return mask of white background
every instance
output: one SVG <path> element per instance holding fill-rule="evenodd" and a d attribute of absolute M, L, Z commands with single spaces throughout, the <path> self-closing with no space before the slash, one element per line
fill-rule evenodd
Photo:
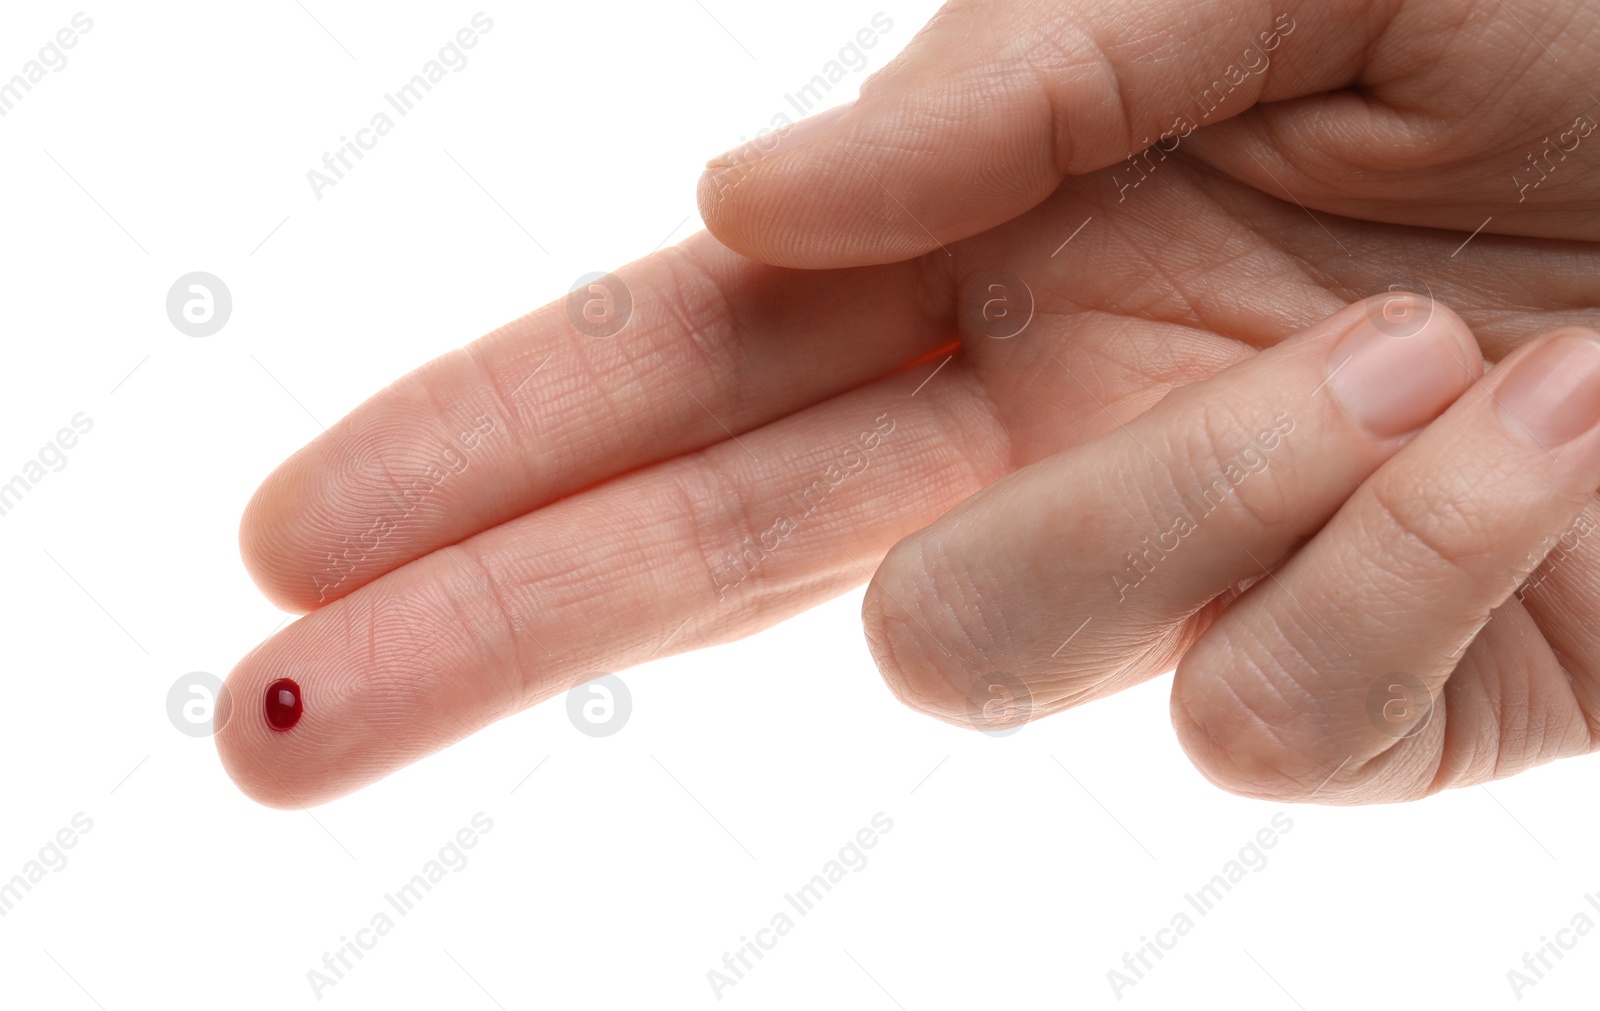
<path fill-rule="evenodd" d="M 1164 679 L 997 739 L 943 726 L 899 706 L 877 676 L 859 632 L 857 592 L 744 642 L 666 659 L 624 673 L 635 709 L 620 734 L 598 740 L 577 733 L 557 699 L 310 815 L 261 809 L 232 788 L 209 740 L 177 733 L 164 709 L 168 686 L 187 671 L 225 672 L 286 619 L 256 593 L 237 556 L 237 519 L 252 489 L 278 462 L 376 389 L 418 364 L 563 294 L 578 275 L 621 265 L 698 229 L 693 186 L 705 159 L 752 133 L 881 9 L 895 26 L 828 101 L 844 100 L 933 14 L 934 3 L 830 0 L 793 5 L 677 0 L 485 8 L 494 30 L 345 180 L 316 201 L 305 175 L 480 10 L 475 5 L 273 0 L 257 4 L 124 4 L 85 10 L 95 27 L 0 123 L 5 185 L 0 203 L 0 475 L 9 477 L 79 411 L 95 428 L 0 524 L 5 677 L 0 729 L 0 881 L 18 872 L 79 811 L 94 827 L 0 922 L 0 1006 L 21 1008 L 588 1007 L 1000 1008 L 1216 1005 L 1257 1008 L 1497 1007 L 1516 1003 L 1505 972 L 1572 918 L 1596 890 L 1595 763 L 1578 760 L 1409 806 L 1352 810 L 1250 803 L 1208 786 L 1173 743 Z M 494 821 L 464 867 L 440 884 L 319 1001 L 306 977 L 479 811 Z M 1294 826 L 1251 874 L 1119 1002 L 1107 976 L 1282 809 Z M 706 976 L 879 811 L 894 824 L 852 873 L 719 1000 Z M 180 335 L 163 311 L 168 286 L 193 269 L 218 274 L 234 294 L 233 319 L 214 337 Z M 18 71 L 80 8 L 44 1 L 0 15 L 0 79 Z M 1600 936 L 1588 936 L 1521 1002 L 1529 1006 L 1574 1007 L 1600 987 Z"/>

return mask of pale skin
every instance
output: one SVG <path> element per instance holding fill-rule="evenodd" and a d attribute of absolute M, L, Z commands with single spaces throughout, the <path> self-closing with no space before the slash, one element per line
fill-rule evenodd
<path fill-rule="evenodd" d="M 867 642 L 891 689 L 915 709 L 969 724 L 975 699 L 1003 720 L 1037 719 L 1175 669 L 1171 709 L 1178 736 L 1201 772 L 1224 788 L 1252 796 L 1346 804 L 1411 799 L 1596 749 L 1600 719 L 1600 427 L 1600 183 L 1591 166 L 1600 155 L 1600 104 L 1588 92 L 1600 49 L 1600 7 L 1580 2 L 1425 0 L 1196 0 L 951 3 L 842 115 L 779 139 L 767 155 L 715 158 L 700 186 L 707 233 L 617 270 L 635 305 L 626 329 L 605 339 L 579 332 L 559 300 L 393 383 L 281 466 L 251 500 L 240 532 L 246 567 L 278 606 L 307 614 L 239 662 L 217 740 L 225 766 L 246 794 L 273 806 L 314 805 L 351 791 L 601 672 L 749 634 L 872 577 L 862 613 Z M 996 272 L 1024 280 L 1036 304 L 1025 331 L 997 340 L 979 312 Z M 301 683 L 307 710 L 293 732 L 275 734 L 256 716 L 264 686 L 282 676 Z M 818 507 L 776 534 L 796 495 L 829 473 Z M 1385 709 L 1398 673 L 1417 691 Z M 1166 155 L 1125 161 L 1162 137 Z"/>

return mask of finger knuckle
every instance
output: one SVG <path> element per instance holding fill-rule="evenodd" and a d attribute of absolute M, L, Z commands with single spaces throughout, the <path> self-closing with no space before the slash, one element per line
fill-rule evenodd
<path fill-rule="evenodd" d="M 1406 578 L 1475 578 L 1491 570 L 1498 572 L 1495 562 L 1497 541 L 1487 517 L 1469 499 L 1441 483 L 1419 480 L 1401 482 L 1378 480 L 1367 485 L 1364 509 L 1359 513 L 1369 543 L 1381 546 L 1383 559 L 1396 574 Z"/>
<path fill-rule="evenodd" d="M 1192 420 L 1180 426 L 1178 440 L 1170 454 L 1174 490 L 1180 503 L 1195 514 L 1195 520 L 1218 518 L 1236 536 L 1245 540 L 1279 528 L 1293 518 L 1295 506 L 1286 483 L 1290 478 L 1271 474 L 1269 455 L 1257 442 L 1257 433 L 1266 423 L 1232 403 L 1201 401 L 1193 411 Z"/>

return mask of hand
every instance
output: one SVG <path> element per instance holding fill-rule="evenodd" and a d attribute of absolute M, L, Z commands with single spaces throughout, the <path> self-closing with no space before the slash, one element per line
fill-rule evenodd
<path fill-rule="evenodd" d="M 1327 215 L 1458 231 L 1440 247 L 1394 256 L 1407 230 L 1370 226 L 1353 239 L 1338 224 L 1292 237 L 1276 214 L 1263 218 L 1258 237 L 1297 257 L 1306 283 L 1351 293 L 1373 291 L 1355 277 L 1421 290 L 1481 254 L 1490 234 L 1594 240 L 1600 230 L 1600 187 L 1581 154 L 1600 121 L 1600 101 L 1588 87 L 1600 14 L 1590 4 L 1509 2 L 1486 8 L 1450 1 L 1298 3 L 1272 9 L 1227 2 L 954 2 L 848 106 L 714 160 L 700 185 L 704 219 L 728 245 L 768 262 L 821 268 L 873 263 L 971 245 L 970 237 L 1100 173 L 1080 226 L 1130 233 L 1145 222 L 1127 207 L 1154 200 L 1185 221 L 1197 186 L 1247 222 L 1259 195 L 1296 204 L 1301 226 Z M 1159 447 L 1117 467 L 1106 444 L 1064 457 L 1038 475 L 1003 482 L 896 549 L 869 590 L 864 615 L 880 666 L 903 699 L 956 721 L 1034 716 L 1115 691 L 1178 663 L 1173 716 L 1192 755 L 1212 779 L 1243 793 L 1336 801 L 1393 800 L 1509 774 L 1536 762 L 1593 749 L 1595 641 L 1587 628 L 1600 580 L 1587 536 L 1600 518 L 1592 502 L 1566 531 L 1543 531 L 1502 574 L 1521 575 L 1545 559 L 1512 601 L 1502 579 L 1479 576 L 1492 591 L 1462 610 L 1479 636 L 1438 654 L 1439 634 L 1419 626 L 1412 672 L 1341 620 L 1337 606 L 1318 616 L 1317 641 L 1351 640 L 1331 653 L 1290 656 L 1295 639 L 1252 638 L 1288 589 L 1258 587 L 1232 611 L 1230 602 L 1286 554 L 1249 558 L 1239 584 L 1201 579 L 1189 594 L 1169 557 L 1180 501 L 1131 525 L 1106 498 L 1150 488 L 1129 476 L 1154 457 L 1183 475 L 1195 461 L 1159 448 L 1185 424 L 1204 425 L 1197 437 L 1238 437 L 1250 412 L 1218 419 L 1202 414 L 1151 426 Z M 1216 317 L 1269 296 L 1267 286 L 1228 290 L 1212 263 L 1258 255 L 1249 240 L 1149 256 L 1149 241 L 1137 244 L 1160 281 L 1133 279 L 1115 307 L 1252 340 L 1248 323 Z M 1515 506 L 1438 481 L 1420 484 L 1405 505 L 1426 534 L 1435 515 L 1517 543 Z M 1388 541 L 1374 536 L 1362 578 L 1339 590 L 1374 594 L 1398 621 L 1426 610 L 1381 583 Z M 1297 476 L 1282 469 L 1254 494 L 1281 493 L 1279 521 L 1311 538 L 1321 524 L 1296 525 Z M 1370 476 L 1380 489 L 1390 473 L 1430 467 L 1413 453 Z M 1468 309 L 1491 359 L 1510 346 Z M 1524 256 L 1592 254 L 1550 241 L 1522 247 Z M 1091 310 L 1106 290 L 1074 277 L 1075 302 Z M 1151 603 L 1148 587 L 1174 578 L 1184 601 Z M 1137 582 L 1146 601 L 1104 597 L 1105 588 Z M 1151 543 L 1161 571 L 1121 556 Z M 1078 363 L 1082 331 L 1069 337 L 1057 363 Z M 1395 273 L 1362 274 L 1376 247 Z M 1544 305 L 1573 308 L 1558 279 Z M 1313 543 L 1340 544 L 1334 525 Z M 1550 486 L 1555 513 L 1571 506 Z M 1120 420 L 1138 415 L 1106 398 Z M 1368 687 L 1377 715 L 1362 715 Z"/>
<path fill-rule="evenodd" d="M 318 609 L 247 656 L 230 677 L 234 711 L 217 738 L 225 765 L 244 790 L 264 802 L 288 807 L 331 799 L 602 671 L 748 633 L 861 581 L 889 546 L 1013 469 L 1089 441 L 1145 411 L 1171 389 L 1206 378 L 1361 295 L 1416 276 L 1456 307 L 1494 358 L 1537 331 L 1580 320 L 1595 294 L 1593 254 L 1578 245 L 1479 236 L 1459 258 L 1448 255 L 1464 236 L 1309 218 L 1297 207 L 1175 160 L 1165 181 L 1119 204 L 1111 173 L 1071 180 L 1050 200 L 1007 225 L 910 262 L 838 271 L 797 271 L 747 262 L 704 235 L 616 272 L 633 293 L 633 319 L 613 338 L 578 331 L 559 302 L 393 384 L 277 470 L 251 503 L 241 535 L 247 564 L 272 600 L 294 610 Z M 1038 303 L 1027 331 L 1006 341 L 986 335 L 987 274 L 998 269 L 1029 278 Z M 303 685 L 307 712 L 294 732 L 275 734 L 256 716 L 266 683 L 288 675 Z M 1097 211 L 1116 227 L 1090 227 L 1051 256 L 1061 240 Z M 962 355 L 933 374 L 952 335 L 963 339 Z M 1555 584 L 1589 571 L 1573 564 Z"/>

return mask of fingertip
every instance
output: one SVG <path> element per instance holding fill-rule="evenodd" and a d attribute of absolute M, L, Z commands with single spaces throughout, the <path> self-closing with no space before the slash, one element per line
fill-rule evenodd
<path fill-rule="evenodd" d="M 891 550 L 867 590 L 862 609 L 863 628 L 872 656 L 892 694 L 910 709 L 951 725 L 1003 737 L 1043 714 L 1026 672 L 1012 666 L 993 667 L 989 662 L 999 651 L 971 646 L 956 614 L 972 618 L 970 611 L 941 595 L 949 591 L 937 574 L 948 575 L 949 565 L 931 562 L 925 553 L 931 549 L 915 534 Z"/>
<path fill-rule="evenodd" d="M 1197 652 L 1182 660 L 1175 671 L 1169 709 L 1170 720 L 1182 749 L 1196 770 L 1213 785 L 1238 796 L 1280 802 L 1305 799 L 1308 790 L 1327 774 L 1320 754 L 1288 747 L 1269 722 L 1246 708 L 1221 674 L 1203 672 L 1193 659 Z"/>
<path fill-rule="evenodd" d="M 246 795 L 268 807 L 299 808 L 322 804 L 361 789 L 528 705 L 523 669 L 508 642 L 508 618 L 481 572 L 462 562 L 455 551 L 442 551 L 408 571 L 375 581 L 283 628 L 242 658 L 226 678 L 227 720 L 218 722 L 215 741 L 224 769 Z M 292 681 L 300 710 L 289 719 L 268 709 L 269 693 Z"/>
<path fill-rule="evenodd" d="M 245 796 L 266 807 L 285 810 L 313 806 L 331 798 L 296 776 L 296 765 L 292 758 L 297 742 L 292 736 L 314 732 L 312 726 L 302 726 L 303 720 L 288 730 L 273 730 L 267 720 L 265 695 L 269 684 L 278 679 L 264 680 L 271 669 L 261 658 L 271 644 L 271 639 L 243 658 L 229 675 L 215 711 L 214 742 L 224 771 Z M 301 689 L 302 706 L 307 705 L 305 690 Z M 313 713 L 317 705 L 310 703 Z"/>
<path fill-rule="evenodd" d="M 1335 317 L 1342 324 L 1328 352 L 1323 383 L 1350 419 L 1374 438 L 1385 443 L 1411 435 L 1441 414 L 1483 374 L 1483 356 L 1469 327 L 1453 310 L 1427 296 L 1405 291 L 1391 291 L 1356 303 L 1348 312 Z"/>
<path fill-rule="evenodd" d="M 805 152 L 768 166 L 709 169 L 700 177 L 697 194 L 700 213 L 708 231 L 725 246 L 742 256 L 776 267 L 817 270 L 872 266 L 908 260 L 932 247 L 923 235 L 909 236 L 880 209 L 864 208 L 850 181 L 840 176 L 855 169 L 846 161 L 842 168 L 829 163 L 826 156 Z M 841 148 L 834 157 L 846 158 Z"/>
<path fill-rule="evenodd" d="M 1547 332 L 1518 352 L 1498 376 L 1493 394 L 1505 429 L 1522 441 L 1531 442 L 1548 454 L 1574 440 L 1582 444 L 1584 435 L 1600 425 L 1600 335 L 1590 328 L 1570 325 Z M 1593 457 L 1593 451 L 1578 453 L 1579 458 Z"/>
<path fill-rule="evenodd" d="M 329 649 L 330 628 L 313 618 L 291 624 L 247 653 L 229 673 L 216 708 L 214 740 L 223 769 L 244 795 L 268 808 L 292 810 L 324 804 L 382 776 L 382 744 L 362 743 L 362 730 L 374 721 L 367 706 L 373 691 L 358 680 L 361 675 Z M 286 681 L 292 684 L 299 710 L 291 721 L 275 718 L 269 707 L 269 694 Z"/>
<path fill-rule="evenodd" d="M 214 737 L 219 759 L 225 772 L 243 795 L 265 807 L 282 810 L 290 810 L 321 803 L 320 799 L 303 800 L 286 788 L 279 773 L 289 774 L 289 767 L 281 767 L 276 773 L 266 762 L 252 733 L 239 725 L 250 718 L 248 708 L 235 705 L 232 720 L 216 732 Z"/>
<path fill-rule="evenodd" d="M 976 68 L 964 76 L 922 88 L 914 80 L 890 81 L 849 105 L 813 117 L 827 122 L 791 140 L 785 132 L 802 133 L 810 118 L 775 134 L 774 151 L 753 159 L 737 154 L 713 160 L 698 181 L 697 198 L 702 220 L 720 242 L 742 255 L 776 266 L 805 269 L 864 267 L 899 262 L 939 250 L 1008 221 L 1050 197 L 1062 180 L 1051 140 L 1035 128 L 1048 120 L 1046 98 L 1013 81 L 997 96 L 984 89 L 995 85 Z"/>
<path fill-rule="evenodd" d="M 884 585 L 890 560 L 886 558 L 879 572 L 869 584 L 863 600 L 862 613 L 863 630 L 873 659 L 890 692 L 903 704 L 914 711 L 951 723 L 962 724 L 961 694 L 944 678 L 939 676 L 927 653 L 927 640 L 914 626 L 898 597 L 886 592 Z"/>
<path fill-rule="evenodd" d="M 1454 338 L 1456 359 L 1475 376 L 1483 373 L 1484 361 L 1482 350 L 1470 326 L 1446 303 L 1436 298 L 1429 292 L 1419 292 L 1404 288 L 1394 288 L 1359 301 L 1366 319 L 1372 328 L 1385 336 L 1400 340 L 1404 340 L 1431 330 Z"/>
<path fill-rule="evenodd" d="M 319 599 L 314 579 L 307 579 L 304 567 L 292 560 L 291 546 L 287 543 L 286 529 L 301 502 L 292 490 L 292 483 L 286 474 L 292 463 L 292 458 L 274 470 L 253 493 L 242 512 L 238 533 L 240 557 L 246 571 L 261 593 L 277 608 L 293 614 L 306 614 L 325 601 L 326 593 Z"/>

